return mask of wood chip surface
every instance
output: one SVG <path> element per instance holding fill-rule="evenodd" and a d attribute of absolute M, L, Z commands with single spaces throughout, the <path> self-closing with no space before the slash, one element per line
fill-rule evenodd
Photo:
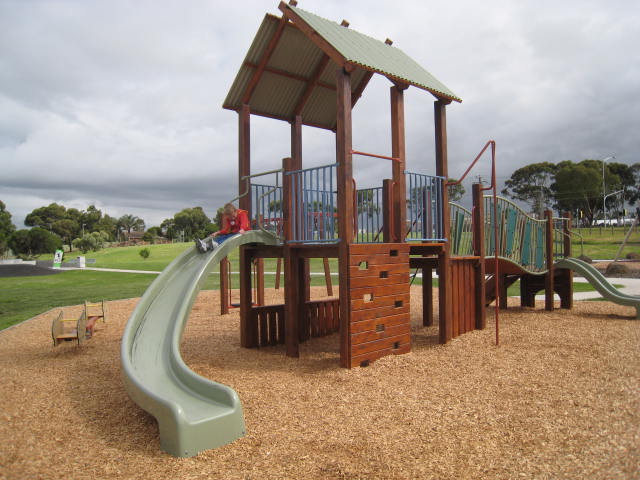
<path fill-rule="evenodd" d="M 487 329 L 466 334 L 445 345 L 437 345 L 437 327 L 422 328 L 420 287 L 412 287 L 412 353 L 385 358 L 366 368 L 340 369 L 337 335 L 302 343 L 300 359 L 285 358 L 283 346 L 251 350 L 239 348 L 239 313 L 219 316 L 218 292 L 201 292 L 183 341 L 183 357 L 197 373 L 235 388 L 243 404 L 248 434 L 232 444 L 182 460 L 161 452 L 156 421 L 130 400 L 122 384 L 119 350 L 122 330 L 138 299 L 108 302 L 108 324 L 98 323 L 95 337 L 80 348 L 69 342 L 54 349 L 50 337 L 51 322 L 58 308 L 0 333 L 0 479 L 13 479 L 519 479 L 640 479 L 640 321 L 633 320 L 634 309 L 605 302 L 575 302 L 574 311 L 531 309 L 511 308 L 500 315 L 501 346 L 496 346 L 493 310 L 489 310 Z M 81 306 L 64 308 L 69 315 L 79 314 Z M 268 304 L 279 294 L 267 291 Z"/>

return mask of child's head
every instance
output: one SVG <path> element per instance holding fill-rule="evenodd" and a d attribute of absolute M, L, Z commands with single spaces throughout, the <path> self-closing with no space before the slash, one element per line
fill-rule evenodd
<path fill-rule="evenodd" d="M 235 217 L 237 214 L 237 210 L 235 206 L 231 203 L 228 203 L 224 205 L 223 209 L 223 213 L 228 216 Z"/>

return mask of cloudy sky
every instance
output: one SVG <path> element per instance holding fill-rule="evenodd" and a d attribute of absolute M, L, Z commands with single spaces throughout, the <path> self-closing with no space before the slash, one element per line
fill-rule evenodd
<path fill-rule="evenodd" d="M 220 107 L 265 13 L 279 14 L 276 0 L 136 0 L 0 0 L 0 197 L 20 228 L 27 212 L 52 202 L 81 209 L 93 204 L 115 218 L 130 212 L 152 226 L 186 207 L 203 206 L 208 214 L 237 194 L 237 114 Z M 300 0 L 298 6 L 335 21 L 348 20 L 351 28 L 382 40 L 388 37 L 464 100 L 448 108 L 450 176 L 459 176 L 489 138 L 497 141 L 499 176 L 503 182 L 517 168 L 531 162 L 602 158 L 615 153 L 616 161 L 631 164 L 640 162 L 640 2 L 629 0 L 489 0 L 481 2 L 474 0 Z M 354 149 L 390 154 L 388 80 L 375 76 L 354 111 Z M 405 97 L 408 167 L 412 171 L 434 174 L 432 95 L 410 87 Z M 280 159 L 289 155 L 289 125 L 283 122 L 252 117 L 252 171 L 256 172 L 280 167 Z M 306 126 L 303 133 L 305 166 L 333 163 L 334 135 Z M 359 186 L 374 186 L 391 172 L 385 161 L 361 163 L 353 164 Z M 488 176 L 487 166 L 473 173 Z"/>

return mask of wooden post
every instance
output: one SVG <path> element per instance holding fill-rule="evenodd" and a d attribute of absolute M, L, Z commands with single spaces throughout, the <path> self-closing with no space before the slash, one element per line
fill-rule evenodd
<path fill-rule="evenodd" d="M 432 267 L 422 267 L 422 283 L 423 309 L 423 326 L 433 326 L 433 292 L 432 271 Z"/>
<path fill-rule="evenodd" d="M 285 337 L 286 355 L 292 357 L 299 357 L 298 303 L 299 299 L 299 285 L 298 270 L 297 266 L 298 260 L 294 249 L 289 242 L 294 236 L 292 219 L 294 214 L 293 210 L 294 180 L 292 175 L 286 175 L 286 173 L 294 170 L 295 161 L 291 158 L 282 159 L 284 172 L 283 179 L 283 217 L 284 235 L 286 243 L 284 250 L 285 296 Z"/>
<path fill-rule="evenodd" d="M 251 270 L 252 263 L 251 254 L 251 250 L 241 248 L 239 258 L 240 268 L 239 266 L 240 274 L 240 314 L 241 336 L 241 346 L 247 348 L 254 348 L 259 346 L 257 323 L 250 321 L 250 311 L 252 307 L 252 293 Z"/>
<path fill-rule="evenodd" d="M 475 273 L 475 282 L 476 286 L 475 299 L 475 310 L 476 314 L 475 325 L 475 329 L 482 329 L 486 328 L 486 296 L 485 263 L 484 208 L 484 204 L 482 192 L 482 184 L 477 183 L 472 185 L 473 211 L 473 231 L 472 235 L 473 241 L 473 255 L 479 257 Z"/>
<path fill-rule="evenodd" d="M 333 291 L 331 275 L 330 271 L 329 260 L 327 257 L 323 257 L 323 265 L 325 278 L 325 282 L 327 290 L 327 296 L 333 296 Z"/>
<path fill-rule="evenodd" d="M 446 242 L 438 258 L 439 264 L 438 268 L 439 276 L 439 343 L 447 343 L 452 337 L 453 330 L 452 307 L 452 294 L 450 248 L 449 242 Z M 447 136 L 446 125 L 446 105 L 450 102 L 439 100 L 434 103 L 435 148 L 436 162 L 436 175 L 448 178 Z M 445 185 L 443 189 L 442 202 L 443 234 L 445 239 L 450 240 L 450 221 L 448 191 Z"/>
<path fill-rule="evenodd" d="M 351 368 L 351 342 L 350 331 L 351 303 L 349 269 L 349 247 L 353 240 L 353 183 L 352 160 L 352 138 L 351 95 L 350 74 L 340 67 L 336 72 L 337 100 L 337 115 L 336 136 L 337 182 L 338 230 L 340 239 L 339 248 L 339 274 L 340 278 L 339 287 L 340 309 L 340 363 L 342 367 Z"/>
<path fill-rule="evenodd" d="M 219 264 L 220 286 L 220 293 L 221 315 L 229 314 L 229 293 L 230 289 L 229 280 L 229 261 L 227 257 L 226 257 L 221 260 Z"/>
<path fill-rule="evenodd" d="M 392 176 L 394 183 L 393 195 L 394 229 L 393 236 L 394 242 L 404 242 L 406 234 L 406 178 L 404 173 L 406 168 L 405 135 L 404 106 L 404 91 L 396 86 L 392 86 L 390 90 L 391 106 L 392 155 L 400 161 L 392 161 Z"/>
<path fill-rule="evenodd" d="M 545 309 L 549 311 L 554 310 L 554 266 L 553 243 L 553 215 L 551 210 L 545 210 L 546 226 L 545 236 L 546 256 L 546 264 L 547 272 L 545 278 Z"/>
<path fill-rule="evenodd" d="M 244 103 L 239 113 L 239 157 L 238 172 L 239 178 L 238 183 L 239 191 L 239 195 L 243 195 L 247 190 L 249 183 L 248 179 L 242 181 L 242 177 L 250 175 L 251 170 L 250 165 L 250 106 Z M 239 199 L 239 208 L 248 211 L 251 219 L 251 196 L 248 194 Z"/>
<path fill-rule="evenodd" d="M 282 259 L 283 258 L 279 257 L 277 258 L 276 273 L 275 284 L 275 288 L 277 291 L 280 287 L 281 274 L 282 266 Z"/>
<path fill-rule="evenodd" d="M 240 274 L 240 325 L 241 347 L 250 348 L 258 346 L 257 329 L 250 320 L 250 312 L 252 305 L 251 262 L 247 258 L 246 248 L 241 246 L 239 250 L 240 263 L 239 268 Z M 250 180 L 241 178 L 250 174 L 250 106 L 244 102 L 239 113 L 239 135 L 238 181 L 239 195 L 246 194 Z M 239 208 L 248 211 L 251 219 L 251 197 L 249 193 L 239 199 Z"/>
<path fill-rule="evenodd" d="M 568 309 L 573 309 L 573 284 L 574 272 L 568 268 L 564 270 L 563 280 L 566 284 L 564 293 L 561 297 L 561 308 Z M 572 222 L 572 216 L 571 212 L 567 212 L 565 217 L 566 219 L 563 226 L 564 239 L 563 250 L 563 254 L 566 259 L 572 256 L 571 226 Z"/>
<path fill-rule="evenodd" d="M 264 259 L 262 258 L 255 259 L 256 269 L 256 304 L 260 306 L 265 305 L 265 301 L 264 266 Z"/>
<path fill-rule="evenodd" d="M 291 156 L 293 160 L 292 169 L 294 170 L 298 170 L 302 168 L 302 118 L 300 115 L 296 115 L 293 122 L 291 124 Z"/>

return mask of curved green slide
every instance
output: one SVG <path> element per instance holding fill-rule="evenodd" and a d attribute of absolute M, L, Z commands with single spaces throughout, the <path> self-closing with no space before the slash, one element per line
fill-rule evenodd
<path fill-rule="evenodd" d="M 239 397 L 233 389 L 200 376 L 191 370 L 182 359 L 180 352 L 180 342 L 195 299 L 202 285 L 215 265 L 233 250 L 244 244 L 255 243 L 276 245 L 277 238 L 263 231 L 249 231 L 244 234 L 231 237 L 215 250 L 202 254 L 194 247 L 185 251 L 168 266 L 147 289 L 134 310 L 124 330 L 121 347 L 121 361 L 125 386 L 130 396 L 139 406 L 157 419 L 159 425 L 161 449 L 177 457 L 191 457 L 203 450 L 215 448 L 231 442 L 245 434 L 244 418 Z"/>
<path fill-rule="evenodd" d="M 577 258 L 565 258 L 555 264 L 555 268 L 564 268 L 573 270 L 588 280 L 591 285 L 606 299 L 615 303 L 627 306 L 632 306 L 636 308 L 636 318 L 640 320 L 640 297 L 622 293 L 617 289 L 593 266 Z"/>

